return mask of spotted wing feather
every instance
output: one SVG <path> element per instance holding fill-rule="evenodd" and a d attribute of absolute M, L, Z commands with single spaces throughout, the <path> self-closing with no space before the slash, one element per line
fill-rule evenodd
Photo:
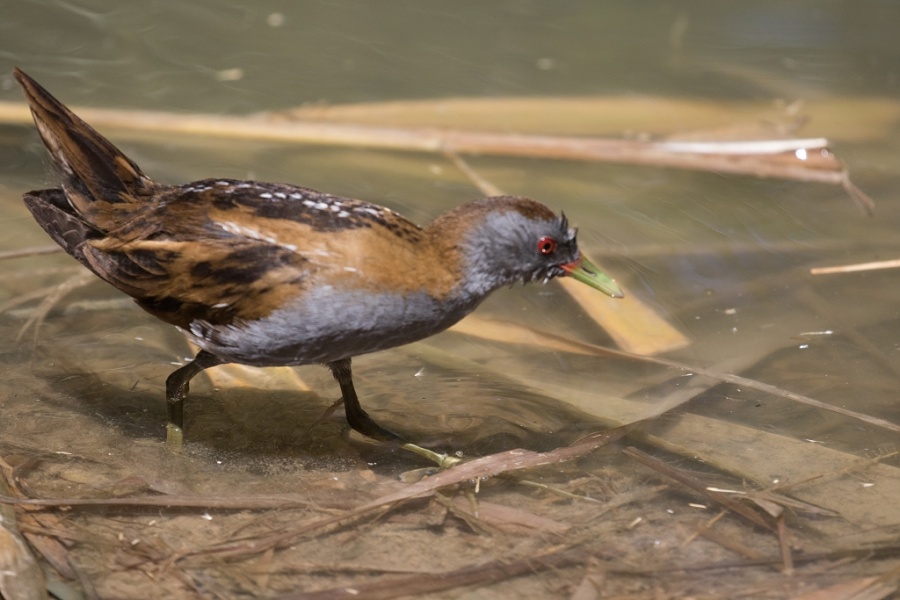
<path fill-rule="evenodd" d="M 84 255 L 92 270 L 114 286 L 137 300 L 141 307 L 164 321 L 186 328 L 197 319 L 216 324 L 229 324 L 237 319 L 250 320 L 269 313 L 287 294 L 300 292 L 309 275 L 309 263 L 300 255 L 288 249 L 256 240 L 233 238 L 229 240 L 179 241 L 175 240 L 137 241 L 125 244 L 89 244 L 85 246 Z"/>

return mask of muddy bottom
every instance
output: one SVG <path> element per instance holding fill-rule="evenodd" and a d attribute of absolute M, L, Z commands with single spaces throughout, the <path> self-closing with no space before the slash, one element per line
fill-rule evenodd
<path fill-rule="evenodd" d="M 574 459 L 557 453 L 609 427 L 526 386 L 509 388 L 479 373 L 465 375 L 441 357 L 459 338 L 360 359 L 356 383 L 375 418 L 436 449 L 455 452 L 471 462 L 492 461 L 478 476 L 427 485 L 455 469 L 437 474 L 419 456 L 347 435 L 342 415 L 327 412 L 339 393 L 326 370 L 315 367 L 287 371 L 224 371 L 196 384 L 186 409 L 186 445 L 179 455 L 164 444 L 163 378 L 191 352 L 178 335 L 101 289 L 87 288 L 81 300 L 107 307 L 78 315 L 55 309 L 36 335 L 2 354 L 8 379 L 3 390 L 0 441 L 8 496 L 46 504 L 13 504 L 4 521 L 14 520 L 48 573 L 49 588 L 60 597 L 139 598 L 471 598 L 728 597 L 781 598 L 890 570 L 890 530 L 877 534 L 831 510 L 794 498 L 809 482 L 756 503 L 736 500 L 739 510 L 704 493 L 705 486 L 744 492 L 759 488 L 724 470 L 675 454 L 679 432 L 694 416 L 667 414 Z M 622 451 L 637 445 L 651 453 L 676 475 L 641 463 Z M 828 477 L 863 481 L 879 464 L 869 461 Z M 729 434 L 711 427 L 702 430 L 708 443 L 727 447 Z M 23 569 L 6 586 L 41 585 Z M 13 339 L 22 321 L 9 316 L 3 334 Z M 519 458 L 552 464 L 519 470 Z M 702 485 L 695 489 L 677 477 L 693 478 Z"/>

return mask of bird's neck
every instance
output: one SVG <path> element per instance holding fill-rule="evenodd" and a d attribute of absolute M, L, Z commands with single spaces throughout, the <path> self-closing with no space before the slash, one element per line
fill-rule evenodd
<path fill-rule="evenodd" d="M 485 297 L 498 288 L 516 283 L 517 277 L 512 273 L 508 272 L 498 263 L 498 253 L 503 251 L 497 237 L 493 236 L 483 221 L 473 220 L 465 210 L 467 204 L 460 208 L 445 214 L 426 228 L 430 242 L 439 261 L 454 273 L 457 282 L 451 294 L 456 302 L 474 309 Z"/>

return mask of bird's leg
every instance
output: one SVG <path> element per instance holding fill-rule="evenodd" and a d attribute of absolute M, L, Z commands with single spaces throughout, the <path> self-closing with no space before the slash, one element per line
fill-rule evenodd
<path fill-rule="evenodd" d="M 459 459 L 435 452 L 407 441 L 402 437 L 378 425 L 362 408 L 352 382 L 351 363 L 350 359 L 337 360 L 326 364 L 340 385 L 347 420 L 352 429 L 370 438 L 381 441 L 398 443 L 405 449 L 434 462 L 441 468 L 446 468 L 459 462 Z"/>
<path fill-rule="evenodd" d="M 373 439 L 381 441 L 405 443 L 406 439 L 378 425 L 362 408 L 352 382 L 351 363 L 350 358 L 327 363 L 327 367 L 331 370 L 334 377 L 340 385 L 346 418 L 351 428 L 360 433 Z"/>
<path fill-rule="evenodd" d="M 177 452 L 181 450 L 183 439 L 183 415 L 184 401 L 189 391 L 189 383 L 192 378 L 205 369 L 221 364 L 225 361 L 204 350 L 200 350 L 194 360 L 170 374 L 166 381 L 167 422 L 166 443 L 169 448 Z"/>

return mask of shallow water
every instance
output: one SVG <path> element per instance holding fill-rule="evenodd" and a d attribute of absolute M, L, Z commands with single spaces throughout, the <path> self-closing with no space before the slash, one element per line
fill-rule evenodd
<path fill-rule="evenodd" d="M 733 373 L 865 415 L 900 424 L 899 275 L 894 271 L 812 276 L 808 268 L 897 257 L 900 57 L 894 30 L 900 7 L 884 2 L 665 3 L 614 7 L 582 2 L 340 2 L 294 4 L 22 2 L 0 24 L 0 100 L 21 100 L 10 71 L 17 64 L 67 103 L 80 106 L 239 115 L 306 105 L 459 97 L 563 97 L 664 98 L 715 107 L 737 131 L 755 131 L 777 107 L 805 101 L 813 117 L 797 136 L 827 136 L 857 185 L 877 202 L 874 218 L 864 216 L 839 186 L 657 168 L 516 158 L 469 157 L 479 174 L 508 193 L 527 194 L 564 211 L 578 228 L 582 249 L 691 342 L 664 357 L 692 366 Z M 316 366 L 297 370 L 308 390 L 278 374 L 254 376 L 243 386 L 198 379 L 187 407 L 186 454 L 172 457 L 164 448 L 164 378 L 191 353 L 179 333 L 147 316 L 102 282 L 91 282 L 61 299 L 39 328 L 13 343 L 35 301 L 10 309 L 2 319 L 0 453 L 42 457 L 33 483 L 37 496 L 75 496 L 136 475 L 157 493 L 270 493 L 318 486 L 317 502 L 350 498 L 372 480 L 341 481 L 330 498 L 326 482 L 368 470 L 386 479 L 421 463 L 396 452 L 346 442 L 340 417 L 319 418 L 339 393 L 328 372 Z M 363 403 L 377 419 L 427 445 L 477 456 L 518 447 L 544 451 L 570 442 L 586 431 L 653 415 L 680 393 L 689 402 L 643 427 L 647 439 L 760 483 L 836 466 L 834 456 L 870 457 L 897 451 L 898 432 L 738 384 L 690 380 L 686 371 L 625 358 L 555 350 L 537 332 L 527 344 L 449 332 L 421 343 L 355 360 L 354 375 Z M 368 149 L 106 133 L 149 174 L 167 183 L 219 176 L 284 181 L 385 204 L 420 222 L 481 193 L 441 156 Z M 48 185 L 47 159 L 32 128 L 8 123 L 0 134 L 0 252 L 50 244 L 19 202 L 22 191 Z M 479 309 L 478 316 L 611 348 L 614 342 L 557 284 L 500 290 Z M 58 254 L 5 260 L 0 302 L 59 284 L 80 272 L 76 263 Z M 672 114 L 638 119 L 623 109 L 622 123 L 597 132 L 612 136 L 672 133 Z M 896 534 L 900 514 L 875 498 L 866 527 Z M 598 477 L 610 456 L 580 464 L 571 476 Z M 814 467 L 795 443 L 836 451 Z M 723 129 L 719 116 L 676 132 Z M 874 489 L 894 489 L 900 480 L 888 469 Z M 518 593 L 541 598 L 546 582 L 519 588 Z M 299 586 L 282 572 L 279 584 L 255 593 Z M 559 115 L 533 114 L 530 131 Z M 769 435 L 755 446 L 741 437 L 749 431 Z M 110 576 L 103 593 L 114 597 L 120 580 Z M 332 581 L 324 577 L 301 584 L 323 589 Z M 712 423 L 725 424 L 727 434 L 716 438 Z M 839 501 L 846 506 L 863 502 L 851 494 Z"/>

